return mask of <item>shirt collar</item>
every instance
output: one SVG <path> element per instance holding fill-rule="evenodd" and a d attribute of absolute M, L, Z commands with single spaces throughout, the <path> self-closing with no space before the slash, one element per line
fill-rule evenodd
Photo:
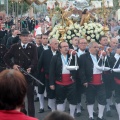
<path fill-rule="evenodd" d="M 21 41 L 21 45 L 23 48 L 23 45 L 25 45 L 25 49 L 27 47 L 28 43 L 24 44 L 23 44 Z"/>
<path fill-rule="evenodd" d="M 116 53 L 114 56 L 117 61 L 120 57 L 120 55 Z"/>

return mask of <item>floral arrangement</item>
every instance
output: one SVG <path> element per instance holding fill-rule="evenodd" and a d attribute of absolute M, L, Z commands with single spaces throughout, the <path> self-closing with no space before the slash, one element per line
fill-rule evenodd
<path fill-rule="evenodd" d="M 86 38 L 88 42 L 94 41 L 99 42 L 99 40 L 100 36 L 101 36 L 105 34 L 103 30 L 103 26 L 101 24 L 97 23 L 87 23 L 89 24 L 85 23 L 84 22 L 84 26 L 81 26 L 81 32 L 82 30 L 81 34 Z"/>
<path fill-rule="evenodd" d="M 84 26 L 81 26 L 77 23 L 73 23 L 75 24 L 66 27 L 65 25 L 63 26 L 60 25 L 62 24 L 57 24 L 53 29 L 49 35 L 49 39 L 54 38 L 58 39 L 60 42 L 60 39 L 62 35 L 59 30 L 59 29 L 63 29 L 65 30 L 64 37 L 63 37 L 65 41 L 69 43 L 70 45 L 71 43 L 72 38 L 76 36 L 80 38 L 86 38 L 88 42 L 94 41 L 99 42 L 100 35 L 101 36 L 105 34 L 103 30 L 103 26 L 101 24 L 97 23 L 84 23 Z"/>
<path fill-rule="evenodd" d="M 78 37 L 82 37 L 81 32 L 81 26 L 79 24 L 75 23 L 74 24 L 66 27 L 65 25 L 63 26 L 60 25 L 62 24 L 57 24 L 53 29 L 49 35 L 49 39 L 54 38 L 58 39 L 60 42 L 60 39 L 62 35 L 59 30 L 60 29 L 64 29 L 65 30 L 64 37 L 63 37 L 66 42 L 71 43 L 71 39 L 76 36 Z"/>

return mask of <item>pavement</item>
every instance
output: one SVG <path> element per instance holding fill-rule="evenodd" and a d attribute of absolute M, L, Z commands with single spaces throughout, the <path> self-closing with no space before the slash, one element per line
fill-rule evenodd
<path fill-rule="evenodd" d="M 34 116 L 40 120 L 43 120 L 45 117 L 46 116 L 51 112 L 48 108 L 47 101 L 46 99 L 45 102 L 45 109 L 44 107 L 45 112 L 43 113 L 38 113 L 39 107 L 39 102 L 35 102 L 35 113 L 37 114 Z M 82 102 L 83 108 L 84 106 L 84 112 L 83 110 L 80 117 L 75 117 L 75 120 L 88 120 L 88 114 L 85 102 L 85 97 L 83 97 Z M 104 116 L 105 120 L 119 120 L 118 117 L 117 111 L 114 109 L 111 110 L 113 117 L 106 117 L 106 113 L 105 115 L 106 111 L 105 109 L 104 113 Z M 65 112 L 69 113 L 69 106 L 68 108 L 69 104 L 67 103 L 66 107 L 66 111 Z M 94 107 L 95 111 L 97 111 L 97 102 L 95 105 L 95 109 Z M 96 120 L 96 116 L 95 119 Z"/>

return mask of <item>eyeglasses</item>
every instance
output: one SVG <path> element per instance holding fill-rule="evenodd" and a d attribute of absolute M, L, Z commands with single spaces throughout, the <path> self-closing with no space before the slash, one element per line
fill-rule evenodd
<path fill-rule="evenodd" d="M 95 46 L 92 48 L 96 48 L 95 49 L 97 48 L 100 49 L 100 47 Z"/>
<path fill-rule="evenodd" d="M 78 43 L 81 44 L 88 44 L 86 43 Z"/>
<path fill-rule="evenodd" d="M 68 46 L 61 46 L 61 48 L 70 47 Z"/>

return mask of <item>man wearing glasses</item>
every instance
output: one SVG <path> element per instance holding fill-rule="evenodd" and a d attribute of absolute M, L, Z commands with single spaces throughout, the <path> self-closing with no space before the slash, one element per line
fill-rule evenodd
<path fill-rule="evenodd" d="M 58 54 L 54 56 L 53 57 L 51 61 L 49 72 L 50 88 L 56 92 L 56 96 L 57 110 L 64 111 L 65 109 L 64 102 L 67 97 L 67 99 L 70 105 L 70 114 L 73 118 L 74 116 L 74 114 L 76 106 L 77 101 L 76 100 L 76 83 L 75 85 L 76 80 L 76 76 L 77 70 L 72 70 L 72 71 L 67 69 L 66 67 L 68 63 L 68 61 L 70 57 L 69 53 L 68 55 L 69 48 L 68 43 L 65 42 L 61 42 L 59 45 L 60 54 Z M 73 55 L 73 59 L 71 61 L 70 65 L 74 65 L 75 63 L 75 59 Z"/>

